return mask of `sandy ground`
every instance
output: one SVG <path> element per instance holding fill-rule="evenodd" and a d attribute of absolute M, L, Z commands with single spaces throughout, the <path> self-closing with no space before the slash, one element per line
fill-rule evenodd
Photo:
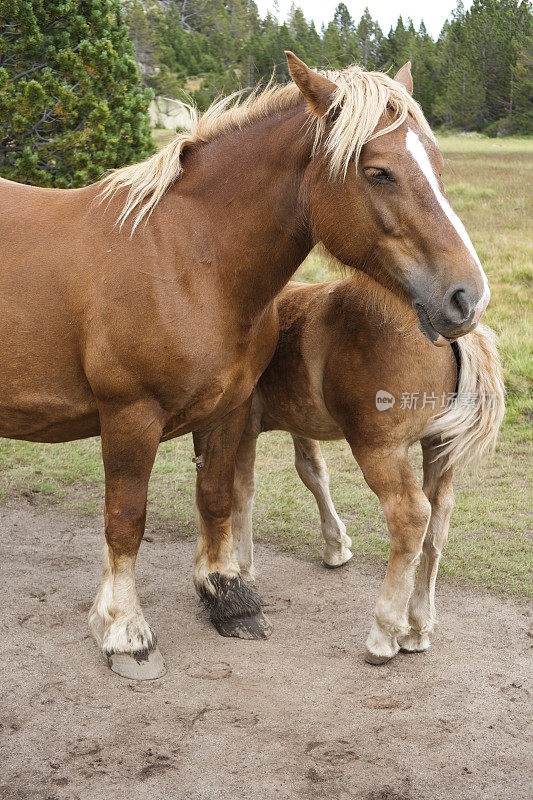
<path fill-rule="evenodd" d="M 272 548 L 258 547 L 259 587 L 276 630 L 269 640 L 258 643 L 220 638 L 210 626 L 193 591 L 191 577 L 193 543 L 174 540 L 170 532 L 150 531 L 139 561 L 138 584 L 146 616 L 156 629 L 169 672 L 154 683 L 135 683 L 109 672 L 88 632 L 86 616 L 98 582 L 101 539 L 98 520 L 76 519 L 30 502 L 1 512 L 0 576 L 3 601 L 0 728 L 0 798 L 12 800 L 138 800 L 283 800 L 324 798 L 328 800 L 520 800 L 531 797 L 532 755 L 528 734 L 531 711 L 528 660 L 531 650 L 531 613 L 524 604 L 442 584 L 439 589 L 440 626 L 428 654 L 401 655 L 387 665 L 374 668 L 363 661 L 363 646 L 382 575 L 373 567 L 355 562 L 337 572 L 281 554 Z"/>

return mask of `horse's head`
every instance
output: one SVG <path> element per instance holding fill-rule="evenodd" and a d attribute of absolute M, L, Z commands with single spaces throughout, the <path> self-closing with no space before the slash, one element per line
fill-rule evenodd
<path fill-rule="evenodd" d="M 447 199 L 441 180 L 442 158 L 428 125 L 420 109 L 411 97 L 412 83 L 409 62 L 392 79 L 380 73 L 365 73 L 357 68 L 329 76 L 312 71 L 293 54 L 287 53 L 290 73 L 311 108 L 316 131 L 314 155 L 306 176 L 307 201 L 315 235 L 335 257 L 349 266 L 363 270 L 381 282 L 395 285 L 410 298 L 424 334 L 435 344 L 443 344 L 473 330 L 486 307 L 490 296 L 487 280 L 469 236 Z"/>

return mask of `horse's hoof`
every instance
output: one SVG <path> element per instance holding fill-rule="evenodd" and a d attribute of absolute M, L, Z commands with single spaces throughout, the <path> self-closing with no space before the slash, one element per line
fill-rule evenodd
<path fill-rule="evenodd" d="M 399 639 L 400 651 L 404 653 L 419 653 L 424 652 L 430 648 L 430 636 L 426 633 L 420 634 L 412 630 L 404 637 Z"/>
<path fill-rule="evenodd" d="M 328 563 L 324 558 L 322 562 L 324 567 L 328 569 L 337 569 L 345 565 L 353 557 L 353 553 L 349 550 L 345 548 L 340 556 L 337 557 L 337 562 L 332 563 Z"/>
<path fill-rule="evenodd" d="M 370 664 L 375 665 L 381 665 L 386 663 L 391 660 L 395 656 L 391 655 L 377 655 L 371 652 L 367 649 L 365 653 L 365 661 Z"/>
<path fill-rule="evenodd" d="M 201 598 L 210 612 L 210 620 L 221 636 L 245 639 L 266 639 L 272 633 L 272 625 L 262 612 L 261 607 L 261 599 L 243 580 L 241 576 L 227 577 L 215 572 L 208 576 L 206 584 L 200 584 L 198 590 Z"/>
<path fill-rule="evenodd" d="M 164 661 L 158 647 L 149 652 L 135 655 L 127 653 L 116 653 L 107 655 L 108 665 L 113 672 L 125 678 L 135 680 L 155 680 L 163 676 L 166 672 Z"/>
<path fill-rule="evenodd" d="M 213 619 L 212 622 L 219 634 L 226 637 L 231 637 L 243 639 L 254 640 L 267 639 L 272 632 L 273 626 L 265 615 L 261 611 L 260 613 L 251 616 L 237 617 L 222 619 Z"/>

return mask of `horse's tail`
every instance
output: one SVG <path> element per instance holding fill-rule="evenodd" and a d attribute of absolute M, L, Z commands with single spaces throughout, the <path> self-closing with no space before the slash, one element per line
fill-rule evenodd
<path fill-rule="evenodd" d="M 435 461 L 440 463 L 442 472 L 460 462 L 464 464 L 477 462 L 494 449 L 505 410 L 505 394 L 501 364 L 496 345 L 496 335 L 489 327 L 480 324 L 470 333 L 458 339 L 454 346 L 458 364 L 458 383 L 456 397 L 451 405 L 431 420 L 422 438 L 434 439 Z"/>

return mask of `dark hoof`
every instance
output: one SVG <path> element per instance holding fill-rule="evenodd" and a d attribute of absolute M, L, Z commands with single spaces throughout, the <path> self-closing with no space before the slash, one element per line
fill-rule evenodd
<path fill-rule="evenodd" d="M 272 625 L 262 613 L 262 600 L 239 576 L 229 578 L 218 573 L 209 574 L 205 585 L 200 587 L 199 594 L 210 613 L 210 619 L 217 631 L 223 636 L 247 639 L 267 639 L 272 630 Z"/>
<path fill-rule="evenodd" d="M 222 620 L 212 619 L 213 625 L 221 636 L 230 637 L 253 640 L 265 639 L 269 637 L 272 631 L 273 627 L 268 618 L 261 612 L 253 616 L 227 618 Z"/>
<path fill-rule="evenodd" d="M 164 661 L 158 647 L 148 653 L 144 653 L 136 655 L 125 653 L 118 653 L 107 655 L 107 662 L 111 670 L 119 675 L 128 679 L 139 680 L 154 680 L 163 676 L 166 672 Z"/>

